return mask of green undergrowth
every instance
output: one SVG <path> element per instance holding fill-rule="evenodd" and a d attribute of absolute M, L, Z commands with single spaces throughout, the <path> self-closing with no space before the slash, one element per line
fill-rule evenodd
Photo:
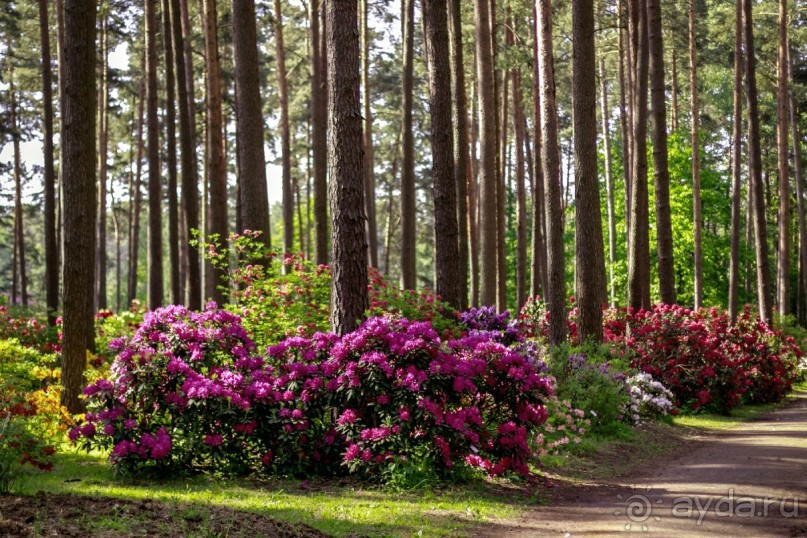
<path fill-rule="evenodd" d="M 288 480 L 224 479 L 206 475 L 157 480 L 152 478 L 116 476 L 103 455 L 96 453 L 86 454 L 67 448 L 56 455 L 53 472 L 31 475 L 20 493 L 32 494 L 41 491 L 52 493 L 171 503 L 186 503 L 201 507 L 210 505 L 251 512 L 294 523 L 304 523 L 333 536 L 455 536 L 492 518 L 514 519 L 525 505 L 535 502 L 534 489 L 523 483 L 494 482 L 481 480 L 406 491 L 398 490 L 347 480 Z"/>
<path fill-rule="evenodd" d="M 679 449 L 691 434 L 687 429 L 674 426 L 667 421 L 662 422 L 649 422 L 634 428 L 627 427 L 612 430 L 604 434 L 588 436 L 579 444 L 559 455 L 544 458 L 542 468 L 547 477 L 558 482 L 571 484 L 617 477 L 627 474 L 645 462 L 662 459 Z"/>

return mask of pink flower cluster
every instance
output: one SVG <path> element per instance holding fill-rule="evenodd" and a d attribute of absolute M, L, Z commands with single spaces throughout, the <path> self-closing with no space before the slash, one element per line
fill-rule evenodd
<path fill-rule="evenodd" d="M 200 314 L 173 305 L 147 314 L 134 338 L 114 342 L 118 353 L 111 380 L 102 380 L 85 390 L 92 412 L 70 435 L 88 447 L 113 448 L 113 462 L 119 465 L 206 466 L 229 472 L 262 469 L 266 472 L 302 474 L 351 472 L 379 476 L 392 464 L 425 456 L 446 470 L 458 463 L 477 466 L 496 476 L 511 471 L 528 476 L 533 451 L 527 441 L 546 420 L 545 402 L 552 393 L 551 380 L 535 368 L 536 360 L 505 345 L 495 333 L 481 332 L 443 341 L 429 323 L 389 317 L 370 318 L 356 331 L 341 337 L 321 332 L 309 337 L 294 336 L 268 348 L 264 356 L 258 355 L 237 316 L 210 306 Z"/>

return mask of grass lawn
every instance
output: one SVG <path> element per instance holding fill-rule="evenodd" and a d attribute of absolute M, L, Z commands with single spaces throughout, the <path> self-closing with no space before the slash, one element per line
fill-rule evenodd
<path fill-rule="evenodd" d="M 491 518 L 510 518 L 516 516 L 524 505 L 535 502 L 535 488 L 516 483 L 494 483 L 480 480 L 469 483 L 408 492 L 396 492 L 376 486 L 336 480 L 292 480 L 220 479 L 206 475 L 158 481 L 147 479 L 116 476 L 101 454 L 87 454 L 66 448 L 57 455 L 53 472 L 30 475 L 21 492 L 31 494 L 42 491 L 47 493 L 110 497 L 129 500 L 171 503 L 187 503 L 193 506 L 216 506 L 264 515 L 280 520 L 309 525 L 328 534 L 338 536 L 362 535 L 375 536 L 454 536 Z"/>
<path fill-rule="evenodd" d="M 185 476 L 162 480 L 139 477 L 116 476 L 102 453 L 85 454 L 67 446 L 57 454 L 53 472 L 28 475 L 19 493 L 103 497 L 138 503 L 156 503 L 168 508 L 169 536 L 258 536 L 210 530 L 203 521 L 213 509 L 232 519 L 252 517 L 256 514 L 284 522 L 301 523 L 333 536 L 457 536 L 487 521 L 514 519 L 529 505 L 548 502 L 549 495 L 543 485 L 531 486 L 521 482 L 475 480 L 468 483 L 405 491 L 398 491 L 352 480 L 225 479 L 207 475 Z M 783 405 L 788 401 L 776 405 L 742 406 L 727 416 L 708 414 L 681 416 L 666 422 L 649 423 L 637 428 L 618 428 L 604 436 L 591 436 L 562 455 L 544 458 L 542 471 L 550 480 L 562 484 L 572 484 L 624 475 L 648 462 L 665 458 L 684 446 L 693 435 L 702 434 L 704 429 L 727 429 Z M 143 514 L 128 515 L 126 510 L 87 518 L 83 529 L 88 535 L 125 536 L 142 534 Z M 189 523 L 197 522 L 197 517 L 202 524 L 186 528 Z M 0 507 L 0 531 L 4 519 Z M 807 385 L 802 384 L 795 390 L 804 391 Z"/>

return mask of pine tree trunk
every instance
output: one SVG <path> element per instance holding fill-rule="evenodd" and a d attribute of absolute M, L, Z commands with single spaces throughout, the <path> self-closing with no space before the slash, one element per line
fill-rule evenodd
<path fill-rule="evenodd" d="M 53 129 L 53 100 L 51 59 L 50 50 L 50 32 L 47 0 L 38 0 L 39 15 L 41 54 L 43 116 L 44 138 L 43 144 L 44 184 L 44 238 L 45 260 L 45 291 L 46 305 L 48 312 L 48 325 L 54 326 L 59 304 L 59 266 L 58 245 L 56 235 L 56 210 Z"/>
<path fill-rule="evenodd" d="M 516 184 L 516 309 L 518 312 L 527 300 L 527 244 L 528 240 L 527 233 L 526 200 L 524 147 L 525 137 L 525 121 L 522 103 L 521 86 L 521 74 L 519 69 L 514 69 L 512 74 L 515 146 Z"/>
<path fill-rule="evenodd" d="M 561 203 L 560 153 L 558 141 L 558 123 L 555 93 L 552 34 L 552 8 L 550 0 L 538 0 L 538 61 L 540 70 L 539 89 L 540 89 L 542 141 L 541 152 L 543 167 L 547 240 L 547 257 L 548 275 L 546 292 L 550 321 L 549 343 L 553 345 L 562 344 L 566 334 L 564 249 L 563 240 L 563 211 Z"/>
<path fill-rule="evenodd" d="M 264 147 L 263 114 L 260 92 L 259 62 L 254 0 L 234 0 L 233 5 L 233 44 L 235 63 L 236 94 L 235 99 L 237 110 L 236 149 L 239 166 L 239 201 L 242 232 L 247 229 L 261 232 L 260 241 L 265 245 L 269 245 L 269 211 L 266 178 Z M 286 214 L 286 202 L 293 211 L 293 200 L 287 200 L 291 194 L 291 171 L 285 62 L 282 28 L 282 17 L 279 2 L 275 2 L 275 26 L 279 94 L 281 106 L 281 131 L 283 162 L 283 181 L 284 219 L 288 219 L 284 224 L 284 249 L 288 252 L 293 252 L 293 245 L 287 242 L 289 233 L 293 241 L 293 218 Z"/>
<path fill-rule="evenodd" d="M 657 241 L 657 250 L 660 303 L 676 304 L 675 271 L 673 252 L 673 237 L 670 204 L 670 177 L 668 161 L 667 134 L 666 93 L 664 66 L 664 55 L 661 5 L 660 0 L 647 0 L 647 8 L 649 20 L 648 35 L 650 52 L 651 90 L 653 125 L 652 133 Z"/>
<path fill-rule="evenodd" d="M 499 120 L 496 124 L 499 143 L 499 150 L 497 154 L 496 224 L 497 234 L 496 249 L 497 271 L 496 277 L 497 283 L 497 310 L 503 313 L 507 308 L 507 280 L 506 223 L 507 189 L 505 185 L 505 179 L 508 169 L 507 157 L 509 145 L 508 141 L 509 103 L 508 92 L 509 73 L 503 68 L 499 78 L 497 69 L 494 81 L 494 109 L 497 113 Z M 497 29 L 496 16 L 496 0 L 490 0 L 491 26 L 491 45 L 494 69 L 498 66 L 498 54 L 496 33 Z M 514 39 L 506 17 L 505 22 L 505 34 L 506 46 L 512 46 Z M 502 86 L 497 86 L 500 79 Z"/>
<path fill-rule="evenodd" d="M 314 199 L 314 211 L 316 247 L 316 264 L 327 264 L 329 260 L 328 231 L 328 217 L 327 210 L 328 200 L 326 135 L 327 123 L 327 95 L 325 75 L 325 68 L 326 60 L 323 56 L 323 50 L 321 46 L 322 36 L 326 33 L 320 29 L 321 12 L 325 5 L 318 0 L 310 0 L 310 13 L 312 85 L 311 94 L 312 104 L 312 140 Z"/>
<path fill-rule="evenodd" d="M 798 233 L 800 269 L 799 280 L 802 291 L 799 302 L 801 315 L 800 321 L 804 326 L 804 319 L 807 314 L 807 306 L 805 306 L 805 292 L 807 292 L 807 218 L 805 208 L 803 178 L 801 164 L 801 135 L 797 119 L 798 115 L 797 105 L 793 94 L 792 85 L 789 89 L 789 106 L 791 137 L 793 146 L 794 166 L 794 180 L 796 184 L 799 234 Z M 790 49 L 788 46 L 788 59 L 789 75 L 792 80 L 793 67 Z"/>
<path fill-rule="evenodd" d="M 371 97 L 369 78 L 370 72 L 370 55 L 371 37 L 369 33 L 368 22 L 369 9 L 367 0 L 360 0 L 361 20 L 362 91 L 363 89 L 364 145 L 365 208 L 367 218 L 367 233 L 369 249 L 369 265 L 378 269 L 378 248 L 377 225 L 375 191 L 374 161 L 373 139 L 372 135 L 373 119 L 370 101 Z"/>
<path fill-rule="evenodd" d="M 753 37 L 752 0 L 744 0 L 744 37 L 746 88 L 748 123 L 748 165 L 750 182 L 754 192 L 754 205 L 753 216 L 757 273 L 757 290 L 759 315 L 763 322 L 772 325 L 773 320 L 767 233 L 767 225 L 765 217 L 765 202 L 763 186 L 757 87 L 756 82 L 756 60 Z"/>
<path fill-rule="evenodd" d="M 326 4 L 328 78 L 328 165 L 330 179 L 331 241 L 333 246 L 332 327 L 334 332 L 341 335 L 356 329 L 368 306 L 367 283 L 367 246 L 364 224 L 362 126 L 359 88 L 360 68 L 357 0 L 328 0 Z"/>
<path fill-rule="evenodd" d="M 404 42 L 403 89 L 403 119 L 401 185 L 401 219 L 402 227 L 401 250 L 401 286 L 405 289 L 413 290 L 417 287 L 416 262 L 416 222 L 414 162 L 413 123 L 413 84 L 414 50 L 414 0 L 402 0 L 403 37 Z"/>
<path fill-rule="evenodd" d="M 282 190 L 283 206 L 284 236 L 283 251 L 287 253 L 294 253 L 294 202 L 291 166 L 291 141 L 288 104 L 288 87 L 286 75 L 285 52 L 283 37 L 282 11 L 280 0 L 274 0 L 275 43 L 278 83 L 278 93 L 280 105 L 281 144 L 282 152 Z M 254 76 L 257 91 L 258 77 L 257 54 L 255 57 Z M 255 117 L 259 122 L 263 116 L 259 112 Z M 256 42 L 252 41 L 249 47 L 256 48 Z M 242 191 L 242 196 L 250 196 Z M 242 198 L 242 204 L 246 202 L 246 198 Z M 238 114 L 240 118 L 244 114 Z"/>
<path fill-rule="evenodd" d="M 616 251 L 616 227 L 613 176 L 611 161 L 610 114 L 608 101 L 605 64 L 604 57 L 600 57 L 599 64 L 600 89 L 604 156 L 606 186 L 607 214 L 609 234 L 609 261 L 608 265 L 609 271 L 609 283 L 608 287 L 610 291 L 609 300 L 612 307 L 616 307 L 615 273 Z"/>
<path fill-rule="evenodd" d="M 20 145 L 21 132 L 17 115 L 17 98 L 12 66 L 12 72 L 9 85 L 9 94 L 10 118 L 13 140 L 13 172 L 15 189 L 14 222 L 15 264 L 15 269 L 19 278 L 20 288 L 20 301 L 23 306 L 28 306 L 26 254 L 24 235 L 24 225 L 22 199 L 22 175 Z M 15 284 L 18 279 L 14 278 Z"/>
<path fill-rule="evenodd" d="M 633 161 L 633 120 L 634 110 L 633 87 L 633 54 L 630 35 L 630 20 L 627 5 L 624 10 L 622 0 L 618 0 L 619 27 L 619 69 L 620 91 L 620 115 L 622 138 L 622 160 L 625 189 L 625 206 L 626 244 L 628 255 L 630 251 L 631 223 L 631 206 L 633 173 L 632 169 Z M 623 10 L 625 14 L 625 23 L 623 27 L 622 18 Z"/>
<path fill-rule="evenodd" d="M 147 129 L 148 188 L 148 307 L 152 310 L 163 305 L 162 220 L 162 200 L 158 106 L 156 16 L 156 0 L 145 0 L 146 47 L 147 67 L 146 73 Z"/>
<path fill-rule="evenodd" d="M 543 167 L 541 158 L 542 146 L 542 134 L 541 101 L 538 85 L 540 78 L 538 20 L 536 3 L 533 3 L 533 22 L 531 30 L 533 41 L 533 134 L 534 140 L 533 157 L 530 161 L 533 172 L 533 183 L 532 202 L 533 206 L 532 225 L 532 268 L 531 295 L 535 297 L 547 293 L 548 281 L 547 254 L 546 250 L 545 201 Z"/>
<path fill-rule="evenodd" d="M 678 81 L 677 66 L 677 57 L 674 39 L 670 42 L 671 56 L 671 120 L 670 127 L 673 132 L 677 131 L 679 127 Z"/>
<path fill-rule="evenodd" d="M 733 106 L 732 157 L 732 203 L 731 246 L 729 276 L 729 315 L 732 325 L 736 322 L 739 310 L 739 282 L 740 260 L 741 190 L 742 114 L 742 79 L 743 61 L 742 38 L 742 0 L 736 0 L 735 19 L 734 77 Z"/>
<path fill-rule="evenodd" d="M 177 191 L 177 162 L 176 139 L 176 92 L 174 70 L 174 59 L 173 42 L 171 38 L 170 7 L 170 0 L 162 0 L 163 38 L 165 74 L 166 108 L 165 112 L 166 146 L 168 185 L 167 183 L 168 214 L 169 266 L 169 296 L 171 304 L 182 304 L 182 297 L 180 291 L 179 220 L 179 213 Z"/>
<path fill-rule="evenodd" d="M 602 299 L 605 289 L 602 226 L 597 156 L 596 76 L 594 25 L 594 0 L 577 0 L 572 6 L 573 60 L 573 118 L 575 173 L 575 253 L 576 303 L 578 310 L 578 333 L 581 341 L 602 342 Z"/>
<path fill-rule="evenodd" d="M 699 131 L 699 109 L 697 79 L 696 13 L 695 2 L 691 0 L 689 11 L 689 45 L 690 67 L 690 98 L 691 120 L 692 166 L 693 190 L 694 251 L 694 309 L 700 309 L 703 303 L 702 237 L 702 219 L 700 185 L 700 154 Z"/>
<path fill-rule="evenodd" d="M 216 0 L 204 0 L 204 28 L 205 40 L 207 104 L 207 148 L 206 179 L 210 199 L 207 235 L 217 236 L 219 245 L 217 250 L 223 253 L 227 250 L 228 232 L 226 166 L 224 155 L 224 144 L 222 114 L 221 74 L 218 45 Z M 210 298 L 222 306 L 227 298 L 222 288 L 226 286 L 226 271 L 222 266 L 213 268 L 213 287 Z"/>
<path fill-rule="evenodd" d="M 112 214 L 115 237 L 115 251 L 116 255 L 115 260 L 115 290 L 116 304 L 115 308 L 116 312 L 121 312 L 122 298 L 121 292 L 122 290 L 122 283 L 121 279 L 122 275 L 121 267 L 122 249 L 122 245 L 120 225 L 120 218 L 119 213 L 116 209 L 114 194 L 112 195 Z"/>
<path fill-rule="evenodd" d="M 57 189 L 55 198 L 56 212 L 56 236 L 58 273 L 56 280 L 63 276 L 64 268 L 64 257 L 63 226 L 64 222 L 63 201 L 64 192 L 63 185 L 64 172 L 63 167 L 64 161 L 63 157 L 64 153 L 62 144 L 60 142 L 59 151 L 59 165 Z M 55 0 L 54 6 L 56 11 L 57 31 L 57 54 L 58 58 L 57 69 L 57 98 L 61 108 L 64 95 L 64 67 L 65 63 L 64 22 L 63 0 Z M 64 115 L 59 107 L 59 128 L 60 140 L 62 135 Z M 63 290 L 63 280 L 59 289 Z"/>
<path fill-rule="evenodd" d="M 779 34 L 777 64 L 778 85 L 777 102 L 777 143 L 779 188 L 778 231 L 777 298 L 779 316 L 783 317 L 790 313 L 790 214 L 789 201 L 790 197 L 788 153 L 788 82 L 787 53 L 787 27 L 788 21 L 787 0 L 779 0 Z"/>
<path fill-rule="evenodd" d="M 460 304 L 459 267 L 459 235 L 457 217 L 456 190 L 454 171 L 454 153 L 451 105 L 451 90 L 450 79 L 444 75 L 450 72 L 449 42 L 446 0 L 423 0 L 423 12 L 426 34 L 426 52 L 428 68 L 431 127 L 433 191 L 434 195 L 435 259 L 436 293 L 456 309 Z"/>
<path fill-rule="evenodd" d="M 130 307 L 137 296 L 137 280 L 139 253 L 140 221 L 142 194 L 141 188 L 143 149 L 143 133 L 146 83 L 143 75 L 140 86 L 138 106 L 138 119 L 136 131 L 136 139 L 133 143 L 137 146 L 136 169 L 132 184 L 133 189 L 130 193 L 129 252 L 129 260 L 127 290 L 127 303 Z"/>
<path fill-rule="evenodd" d="M 108 141 L 108 101 L 109 97 L 108 80 L 108 22 L 106 17 L 101 20 L 100 29 L 100 42 L 101 58 L 98 106 L 98 211 L 97 221 L 96 268 L 95 306 L 98 311 L 107 308 L 107 255 L 106 246 L 107 224 L 107 195 L 108 167 L 107 163 Z"/>
<path fill-rule="evenodd" d="M 478 134 L 478 101 L 476 97 L 476 83 L 475 70 L 472 70 L 473 79 L 471 86 L 471 117 L 469 165 L 468 188 L 469 239 L 470 247 L 470 273 L 469 277 L 470 291 L 470 306 L 477 307 L 479 303 L 480 291 L 480 259 L 479 220 L 479 199 L 478 164 L 476 153 Z"/>
<path fill-rule="evenodd" d="M 472 189 L 472 178 L 469 173 L 468 160 L 468 130 L 467 105 L 463 56 L 461 8 L 460 0 L 448 0 L 451 65 L 453 142 L 454 146 L 454 174 L 456 187 L 457 209 L 457 217 L 459 232 L 458 242 L 460 266 L 459 271 L 460 301 L 459 306 L 461 310 L 468 308 L 469 236 L 469 224 L 470 220 L 468 199 L 469 183 Z"/>
<path fill-rule="evenodd" d="M 94 348 L 93 313 L 93 300 L 92 293 L 95 262 L 96 179 L 95 175 L 96 143 L 95 137 L 96 109 L 96 53 L 95 49 L 96 5 L 91 2 L 67 2 L 64 7 L 64 55 L 62 59 L 64 78 L 62 84 L 62 131 L 61 135 L 64 194 L 64 251 L 70 254 L 64 258 L 64 294 L 62 356 L 62 384 L 61 403 L 72 413 L 82 412 L 84 406 L 79 396 L 84 386 L 84 372 L 88 351 Z"/>
<path fill-rule="evenodd" d="M 182 9 L 180 0 L 170 0 L 171 35 L 173 40 L 173 47 L 179 117 L 181 184 L 183 221 L 182 231 L 184 237 L 182 243 L 183 258 L 187 260 L 184 283 L 185 292 L 184 303 L 190 308 L 196 310 L 201 309 L 201 282 L 199 251 L 188 244 L 194 230 L 199 230 L 199 204 L 198 177 L 196 171 L 196 154 L 194 128 L 195 117 L 191 115 L 191 110 L 195 111 L 195 104 L 189 103 L 194 99 L 190 92 L 193 82 L 188 80 L 188 73 L 192 74 L 192 70 L 188 64 L 189 54 L 185 52 L 185 43 L 182 30 Z"/>
<path fill-rule="evenodd" d="M 647 14 L 646 3 L 642 0 L 631 0 L 629 12 L 634 66 L 632 70 L 634 86 L 632 93 L 635 102 L 633 116 L 632 182 L 630 211 L 631 221 L 629 248 L 628 281 L 628 304 L 631 308 L 650 309 L 649 270 L 649 222 L 648 211 L 647 158 L 648 68 L 649 59 Z"/>
<path fill-rule="evenodd" d="M 494 70 L 491 43 L 489 0 L 475 0 L 476 52 L 476 77 L 479 112 L 479 145 L 480 149 L 479 178 L 480 279 L 480 303 L 485 306 L 497 305 L 497 217 L 496 122 L 496 112 L 494 108 Z"/>

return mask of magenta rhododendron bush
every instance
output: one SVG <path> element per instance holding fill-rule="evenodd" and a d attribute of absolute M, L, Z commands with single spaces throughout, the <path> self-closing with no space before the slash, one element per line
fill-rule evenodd
<path fill-rule="evenodd" d="M 793 339 L 773 330 L 761 321 L 748 308 L 741 312 L 735 325 L 731 325 L 725 311 L 715 308 L 694 311 L 675 305 L 657 305 L 651 311 L 613 310 L 606 311 L 605 336 L 612 344 L 623 345 L 631 357 L 632 365 L 663 383 L 674 394 L 678 407 L 696 411 L 707 408 L 720 412 L 727 412 L 744 401 L 751 403 L 779 402 L 790 390 L 797 374 L 796 366 L 802 353 Z"/>
<path fill-rule="evenodd" d="M 387 317 L 370 317 L 358 330 L 342 337 L 318 332 L 310 337 L 293 336 L 263 351 L 257 349 L 236 315 L 210 305 L 200 314 L 175 306 L 149 312 L 133 337 L 112 342 L 118 354 L 110 377 L 86 388 L 89 411 L 84 422 L 71 432 L 71 438 L 87 448 L 110 448 L 112 462 L 123 468 L 150 466 L 167 469 L 200 467 L 232 473 L 259 470 L 271 473 L 296 475 L 350 473 L 381 477 L 396 465 L 426 461 L 442 472 L 465 466 L 478 467 L 495 476 L 510 472 L 529 475 L 528 461 L 534 454 L 529 442 L 547 418 L 544 404 L 552 392 L 551 382 L 529 346 L 510 348 L 502 331 L 472 330 L 461 338 L 442 340 L 429 322 Z"/>

